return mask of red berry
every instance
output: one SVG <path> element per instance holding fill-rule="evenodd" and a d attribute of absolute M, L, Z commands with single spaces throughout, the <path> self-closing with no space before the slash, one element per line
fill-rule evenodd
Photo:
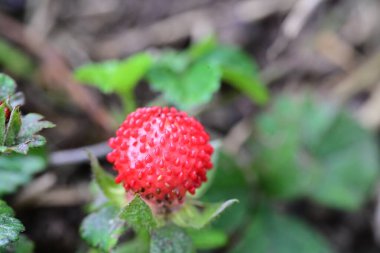
<path fill-rule="evenodd" d="M 109 145 L 114 150 L 107 155 L 108 161 L 114 164 L 114 168 L 119 172 L 115 182 L 122 183 L 127 191 L 138 193 L 146 200 L 167 206 L 182 203 L 185 197 L 186 192 L 194 193 L 207 179 L 206 174 L 208 169 L 212 168 L 211 156 L 214 148 L 209 144 L 209 136 L 205 131 L 202 125 L 194 118 L 189 116 L 184 112 L 178 111 L 174 108 L 149 107 L 139 109 L 128 116 L 116 133 L 116 137 L 109 140 Z"/>
<path fill-rule="evenodd" d="M 11 113 L 9 108 L 7 107 L 5 107 L 4 110 L 5 114 L 6 122 L 8 122 L 10 117 L 10 113 Z M 0 107 L 3 103 L 2 100 L 1 102 L 0 100 Z"/>

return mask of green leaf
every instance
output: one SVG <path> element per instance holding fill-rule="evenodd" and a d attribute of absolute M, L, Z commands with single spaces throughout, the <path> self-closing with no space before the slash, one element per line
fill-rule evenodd
<path fill-rule="evenodd" d="M 236 160 L 222 152 L 221 151 L 217 158 L 214 170 L 216 171 L 213 183 L 209 189 L 202 198 L 202 201 L 209 202 L 220 202 L 230 198 L 235 198 L 239 200 L 239 204 L 233 205 L 223 212 L 222 218 L 216 219 L 213 223 L 213 227 L 215 227 L 231 233 L 237 230 L 240 226 L 244 224 L 249 208 L 249 202 L 251 198 L 254 198 L 253 193 L 248 187 L 246 180 L 246 176 L 242 173 L 243 170 L 236 164 Z"/>
<path fill-rule="evenodd" d="M 56 125 L 48 121 L 42 120 L 44 116 L 37 114 L 33 113 L 29 113 L 31 114 L 28 114 L 22 118 L 22 123 L 18 138 L 20 143 L 21 142 L 26 140 L 29 138 L 44 129 L 48 128 L 52 128 Z"/>
<path fill-rule="evenodd" d="M 17 137 L 21 127 L 21 114 L 19 108 L 14 108 L 11 113 L 9 121 L 7 125 L 4 142 L 5 146 L 10 146 L 16 143 L 16 138 Z"/>
<path fill-rule="evenodd" d="M 261 81 L 255 76 L 241 73 L 233 69 L 227 67 L 223 67 L 223 79 L 228 83 L 247 95 L 250 99 L 260 105 L 264 105 L 268 101 L 269 97 L 269 93 L 267 89 Z"/>
<path fill-rule="evenodd" d="M 117 92 L 121 95 L 127 92 L 132 91 L 140 79 L 142 79 L 151 66 L 153 60 L 151 55 L 147 53 L 138 53 L 124 60 L 118 61 L 114 60 L 101 63 L 88 64 L 78 68 L 75 72 L 75 77 L 81 82 L 95 86 L 105 93 Z"/>
<path fill-rule="evenodd" d="M 103 193 L 113 204 L 118 206 L 119 208 L 124 207 L 127 203 L 127 201 L 125 191 L 122 185 L 116 184 L 113 176 L 105 171 L 100 165 L 97 159 L 93 154 L 89 153 L 89 159 L 90 157 L 92 171 L 96 182 Z"/>
<path fill-rule="evenodd" d="M 21 106 L 25 103 L 25 98 L 22 92 L 16 92 L 15 94 L 11 95 L 8 101 L 7 101 L 9 105 L 10 105 L 12 109 L 13 108 Z"/>
<path fill-rule="evenodd" d="M 202 250 L 208 250 L 218 248 L 225 246 L 228 242 L 228 237 L 224 231 L 220 230 L 207 228 L 207 229 L 196 230 L 192 229 L 187 231 L 192 240 L 195 247 L 196 248 Z"/>
<path fill-rule="evenodd" d="M 24 227 L 18 219 L 14 218 L 14 214 L 13 211 L 4 201 L 0 200 L 0 248 L 5 246 L 10 243 L 17 240 L 19 238 L 19 234 L 23 231 L 24 231 Z"/>
<path fill-rule="evenodd" d="M 6 75 L 1 73 L 0 74 L 0 101 L 2 101 L 6 99 L 15 93 L 16 87 L 15 81 Z"/>
<path fill-rule="evenodd" d="M 12 193 L 19 187 L 27 183 L 31 180 L 33 175 L 43 170 L 46 166 L 46 158 L 36 150 L 31 152 L 28 156 L 17 154 L 16 153 L 0 155 L 0 196 L 7 194 Z"/>
<path fill-rule="evenodd" d="M 134 231 L 150 231 L 157 226 L 157 223 L 153 216 L 152 212 L 149 206 L 137 195 L 129 204 L 125 207 L 120 215 L 120 218 L 124 220 L 136 230 Z"/>
<path fill-rule="evenodd" d="M 219 216 L 222 212 L 233 204 L 239 201 L 235 199 L 234 199 L 223 202 L 225 203 L 204 203 L 196 202 L 192 203 L 188 200 L 179 211 L 173 213 L 171 218 L 174 223 L 182 227 L 189 227 L 197 229 L 201 229 L 208 224 L 213 220 Z"/>
<path fill-rule="evenodd" d="M 191 239 L 184 230 L 179 227 L 172 225 L 168 225 L 157 229 L 152 232 L 152 236 L 150 249 L 150 253 L 193 253 L 194 250 Z"/>
<path fill-rule="evenodd" d="M 18 240 L 10 244 L 9 244 L 4 248 L 0 248 L 0 253 L 33 253 L 34 251 L 34 246 L 33 242 L 26 237 L 27 236 L 20 235 Z"/>
<path fill-rule="evenodd" d="M 45 145 L 46 141 L 44 137 L 36 134 L 36 133 L 45 128 L 50 128 L 55 126 L 53 123 L 46 121 L 41 120 L 43 116 L 36 114 L 32 113 L 22 117 L 17 106 L 12 112 L 10 119 L 7 125 L 6 132 L 6 138 L 3 143 L 3 146 L 0 146 L 0 153 L 13 151 L 19 153 L 23 154 L 27 154 L 30 148 L 40 147 Z"/>
<path fill-rule="evenodd" d="M 214 93 L 220 89 L 220 77 L 221 75 L 219 67 L 212 63 L 205 61 L 197 61 L 187 66 L 183 64 L 158 61 L 151 70 L 148 75 L 149 82 L 154 90 L 161 92 L 163 92 L 165 99 L 181 108 L 187 109 L 210 101 Z"/>
<path fill-rule="evenodd" d="M 291 199 L 302 197 L 309 197 L 320 203 L 331 207 L 352 210 L 359 208 L 369 195 L 379 174 L 378 150 L 373 137 L 369 132 L 360 127 L 358 123 L 343 111 L 338 111 L 323 104 L 319 104 L 310 99 L 297 99 L 290 97 L 278 97 L 270 111 L 260 116 L 257 122 L 257 135 L 252 138 L 252 142 L 254 158 L 254 169 L 257 173 L 260 185 L 268 195 L 276 198 Z"/>
<path fill-rule="evenodd" d="M 97 211 L 92 213 L 84 219 L 81 225 L 80 229 L 80 233 L 83 239 L 90 245 L 94 247 L 97 247 L 104 251 L 109 252 L 116 245 L 118 240 L 120 236 L 125 230 L 125 223 L 119 219 L 119 208 L 112 205 L 105 205 Z"/>
<path fill-rule="evenodd" d="M 249 56 L 242 51 L 237 48 L 230 46 L 219 46 L 204 56 L 203 60 L 217 64 L 221 68 L 222 72 L 222 79 L 239 90 L 244 93 L 252 100 L 259 104 L 263 104 L 267 102 L 269 96 L 268 91 L 264 84 L 261 82 L 257 68 L 253 63 Z"/>
<path fill-rule="evenodd" d="M 318 233 L 314 231 L 308 226 L 299 220 L 283 215 L 276 214 L 275 212 L 270 209 L 264 208 L 259 208 L 255 214 L 251 223 L 238 244 L 229 252 L 234 253 L 249 253 L 253 252 L 258 253 L 293 253 L 297 252 L 318 253 L 330 253 L 334 252 L 329 246 L 325 239 L 321 237 Z"/>

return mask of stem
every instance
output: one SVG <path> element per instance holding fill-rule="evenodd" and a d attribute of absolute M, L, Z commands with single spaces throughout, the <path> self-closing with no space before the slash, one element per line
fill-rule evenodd
<path fill-rule="evenodd" d="M 133 92 L 134 91 L 130 91 L 123 93 L 123 95 L 121 96 L 122 104 L 123 102 L 124 112 L 126 114 L 128 114 L 132 112 L 136 109 L 136 105 L 135 96 Z"/>

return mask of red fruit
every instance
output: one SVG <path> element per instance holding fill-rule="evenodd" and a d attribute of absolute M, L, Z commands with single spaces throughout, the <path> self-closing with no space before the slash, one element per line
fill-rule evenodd
<path fill-rule="evenodd" d="M 122 182 L 126 190 L 138 193 L 146 200 L 167 206 L 182 203 L 187 192 L 194 194 L 196 189 L 207 180 L 206 174 L 208 169 L 212 168 L 211 156 L 214 148 L 209 144 L 209 136 L 205 131 L 202 125 L 194 118 L 189 116 L 184 112 L 178 111 L 174 108 L 149 107 L 139 109 L 129 115 L 116 132 L 116 137 L 109 140 L 109 145 L 114 150 L 107 155 L 108 161 L 114 164 L 114 168 L 118 171 L 117 183 Z"/>
<path fill-rule="evenodd" d="M 9 122 L 10 114 L 11 113 L 9 108 L 7 107 L 6 106 L 4 110 L 5 112 L 6 123 L 8 120 Z M 0 100 L 0 107 L 3 103 L 2 100 L 1 102 Z"/>

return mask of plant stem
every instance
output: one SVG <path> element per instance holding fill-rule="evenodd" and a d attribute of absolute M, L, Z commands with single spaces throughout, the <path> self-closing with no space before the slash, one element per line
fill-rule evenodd
<path fill-rule="evenodd" d="M 121 97 L 124 109 L 124 113 L 127 114 L 131 113 L 132 112 L 136 109 L 136 105 L 135 96 L 133 92 L 134 91 L 127 91 L 129 92 L 125 92 Z"/>

